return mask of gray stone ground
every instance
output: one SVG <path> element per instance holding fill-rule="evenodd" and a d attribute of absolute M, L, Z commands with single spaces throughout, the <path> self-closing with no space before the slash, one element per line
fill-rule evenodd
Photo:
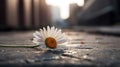
<path fill-rule="evenodd" d="M 67 45 L 63 46 L 59 49 L 53 50 L 41 49 L 40 47 L 36 48 L 5 48 L 5 47 L 0 48 L 0 66 L 19 66 L 17 67 L 24 66 L 32 67 L 35 66 L 44 66 L 48 67 L 52 66 L 57 67 L 55 66 L 62 67 L 68 66 L 75 67 L 73 66 L 82 67 L 120 67 L 120 37 L 107 35 L 93 34 L 89 34 L 91 33 L 77 31 L 69 30 L 64 30 L 64 31 L 69 37 L 69 39 L 71 39 Z M 32 37 L 32 33 L 35 31 L 20 32 L 16 32 L 12 31 L 14 32 L 1 32 L 0 35 L 0 44 L 3 45 L 34 45 L 31 40 L 33 36 Z"/>

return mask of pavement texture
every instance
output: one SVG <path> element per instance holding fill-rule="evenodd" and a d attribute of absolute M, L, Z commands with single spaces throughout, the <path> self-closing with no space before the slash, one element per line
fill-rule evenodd
<path fill-rule="evenodd" d="M 30 67 L 38 66 L 51 67 L 49 66 L 56 67 L 64 67 L 68 66 L 73 67 L 120 67 L 120 38 L 119 36 L 105 35 L 88 33 L 83 31 L 78 31 L 66 29 L 64 29 L 63 32 L 65 32 L 69 38 L 70 40 L 68 44 L 62 46 L 58 49 L 52 50 L 47 49 L 38 47 L 36 48 L 10 48 L 0 47 L 0 67 L 8 66 L 12 66 L 23 67 L 23 66 Z M 1 32 L 0 35 L 0 45 L 34 45 L 31 40 L 32 40 L 33 36 L 31 35 L 35 32 L 34 31 L 18 32 L 12 31 L 14 32 Z"/>

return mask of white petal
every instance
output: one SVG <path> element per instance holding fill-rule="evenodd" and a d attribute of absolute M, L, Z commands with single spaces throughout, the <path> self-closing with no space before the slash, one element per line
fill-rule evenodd
<path fill-rule="evenodd" d="M 32 42 L 36 44 L 40 43 L 34 40 Z"/>
<path fill-rule="evenodd" d="M 42 29 L 40 29 L 40 33 L 43 39 L 45 39 L 45 37 Z"/>
<path fill-rule="evenodd" d="M 33 40 L 38 42 L 42 42 L 43 40 L 39 38 L 40 39 L 36 38 L 33 38 Z"/>
<path fill-rule="evenodd" d="M 49 33 L 48 32 L 49 36 L 50 38 L 52 34 L 52 28 L 51 26 Z"/>
<path fill-rule="evenodd" d="M 57 27 L 54 31 L 53 36 L 54 34 L 54 37 L 57 32 Z"/>
<path fill-rule="evenodd" d="M 65 34 L 63 33 L 64 34 L 60 33 L 62 34 L 58 34 L 56 38 L 58 40 L 65 37 Z"/>
<path fill-rule="evenodd" d="M 52 37 L 55 38 L 56 38 L 58 34 L 57 35 L 58 30 L 57 32 L 58 29 L 57 28 L 53 30 Z"/>
<path fill-rule="evenodd" d="M 59 41 L 60 40 L 67 39 L 61 35 L 57 40 Z"/>
<path fill-rule="evenodd" d="M 43 31 L 45 39 L 47 36 L 46 29 L 43 27 Z"/>
<path fill-rule="evenodd" d="M 62 39 L 58 41 L 58 44 L 61 44 L 67 41 L 66 39 Z"/>
<path fill-rule="evenodd" d="M 39 33 L 41 32 L 36 31 L 35 34 L 41 38 L 43 36 Z"/>
<path fill-rule="evenodd" d="M 61 34 L 61 30 L 62 29 L 58 30 L 54 36 L 55 36 L 55 38 L 59 35 L 57 34 Z"/>
<path fill-rule="evenodd" d="M 67 42 L 68 39 L 67 38 L 65 35 L 65 33 L 62 34 L 58 37 L 56 38 L 59 44 L 60 43 Z"/>
<path fill-rule="evenodd" d="M 36 33 L 33 33 L 33 36 L 36 38 L 41 38 L 37 35 L 36 34 Z"/>
<path fill-rule="evenodd" d="M 34 41 L 37 41 L 37 38 L 33 38 Z"/>
<path fill-rule="evenodd" d="M 51 27 L 47 26 L 47 36 L 50 36 L 50 28 Z"/>
<path fill-rule="evenodd" d="M 53 35 L 55 27 L 53 27 L 55 26 L 51 27 L 51 35 L 49 36 L 53 37 L 55 35 Z"/>

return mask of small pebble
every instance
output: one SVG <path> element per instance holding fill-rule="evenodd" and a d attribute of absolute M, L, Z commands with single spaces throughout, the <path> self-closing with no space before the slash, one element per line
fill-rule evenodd
<path fill-rule="evenodd" d="M 89 57 L 86 55 L 84 55 L 83 58 L 86 59 Z"/>
<path fill-rule="evenodd" d="M 82 42 L 79 43 L 84 44 L 86 43 L 82 41 Z"/>
<path fill-rule="evenodd" d="M 32 59 L 26 59 L 26 62 L 29 63 L 34 63 L 36 61 Z"/>
<path fill-rule="evenodd" d="M 84 55 L 82 58 L 85 60 L 90 61 L 94 60 L 95 58 L 87 56 L 89 55 Z"/>

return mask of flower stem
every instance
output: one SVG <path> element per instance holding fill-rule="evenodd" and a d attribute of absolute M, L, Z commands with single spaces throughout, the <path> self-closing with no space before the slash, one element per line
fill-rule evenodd
<path fill-rule="evenodd" d="M 13 48 L 34 48 L 40 46 L 38 45 L 1 45 L 0 43 L 0 47 Z"/>

